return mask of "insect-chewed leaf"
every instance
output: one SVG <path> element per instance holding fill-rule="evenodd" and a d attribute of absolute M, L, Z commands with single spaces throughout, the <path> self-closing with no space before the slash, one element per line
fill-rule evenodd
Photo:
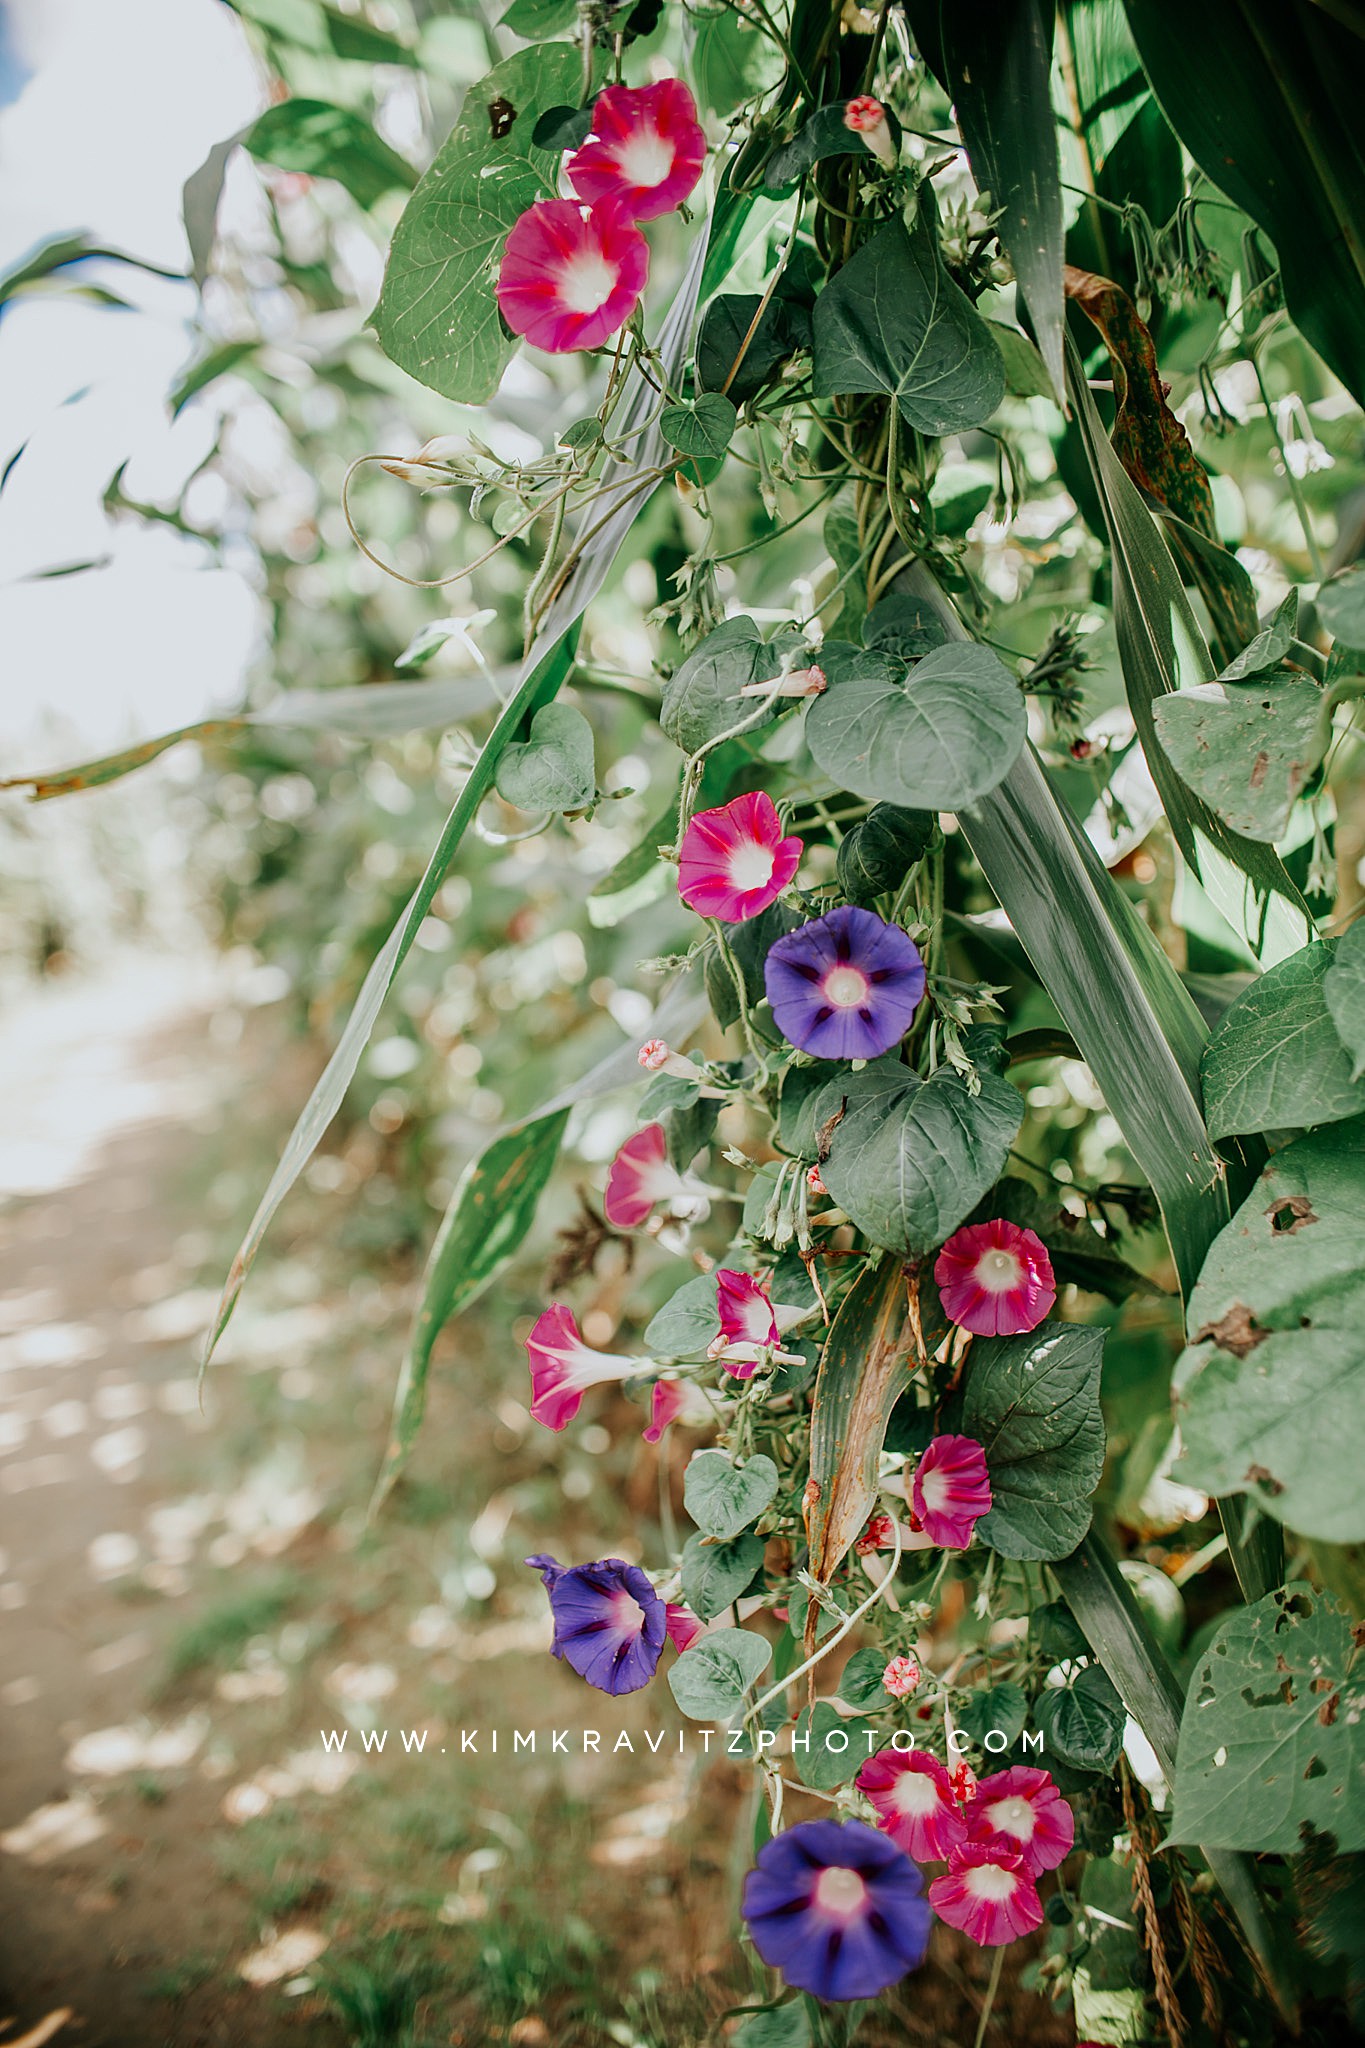
<path fill-rule="evenodd" d="M 1307 1583 L 1295 1582 L 1230 1615 L 1223 1623 L 1194 1673 L 1181 1723 L 1169 1841 L 1292 1856 L 1302 1845 L 1302 1830 L 1309 1825 L 1333 1835 L 1341 1852 L 1365 1849 L 1365 1675 L 1351 1670 L 1357 1656 L 1348 1617 L 1330 1598 Z"/>

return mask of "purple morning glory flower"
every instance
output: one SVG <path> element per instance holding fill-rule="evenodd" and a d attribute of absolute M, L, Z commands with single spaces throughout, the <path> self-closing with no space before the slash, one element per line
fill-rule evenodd
<path fill-rule="evenodd" d="M 776 941 L 765 958 L 765 987 L 775 1020 L 789 1042 L 800 1050 L 831 1060 L 874 1058 L 894 1048 L 908 1027 L 926 987 L 926 976 L 919 949 L 903 930 L 863 907 L 841 906 Z"/>
<path fill-rule="evenodd" d="M 641 1569 L 613 1557 L 567 1568 L 543 1553 L 524 1560 L 540 1572 L 549 1595 L 554 1626 L 553 1654 L 566 1660 L 592 1687 L 615 1696 L 646 1686 L 658 1667 L 666 1634 L 666 1607 Z"/>
<path fill-rule="evenodd" d="M 789 1985 L 831 2002 L 872 1998 L 923 1962 L 933 1919 L 918 1866 L 885 1835 L 859 1821 L 824 1819 L 797 1824 L 765 1843 L 745 1881 L 741 1909 L 758 1953 L 766 1963 L 781 1969 Z"/>

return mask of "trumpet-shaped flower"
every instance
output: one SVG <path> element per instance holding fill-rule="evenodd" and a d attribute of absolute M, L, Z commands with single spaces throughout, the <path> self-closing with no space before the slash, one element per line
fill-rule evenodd
<path fill-rule="evenodd" d="M 714 1420 L 714 1411 L 704 1392 L 693 1381 L 662 1376 L 654 1384 L 651 1401 L 651 1419 L 641 1434 L 646 1442 L 658 1443 L 674 1421 L 693 1426 Z"/>
<path fill-rule="evenodd" d="M 707 146 L 691 92 L 675 77 L 644 87 L 609 86 L 594 103 L 591 134 L 569 159 L 565 169 L 572 188 L 586 201 L 617 203 L 634 222 L 652 219 L 676 209 L 697 186 Z"/>
<path fill-rule="evenodd" d="M 878 1815 L 878 1825 L 903 1849 L 919 1859 L 944 1859 L 967 1841 L 967 1825 L 954 1794 L 948 1771 L 938 1759 L 919 1749 L 903 1750 L 887 1747 L 868 1759 L 857 1772 L 857 1787 L 867 1795 Z"/>
<path fill-rule="evenodd" d="M 549 1596 L 554 1625 L 553 1654 L 565 1660 L 594 1688 L 613 1695 L 637 1691 L 650 1681 L 660 1661 L 667 1628 L 666 1607 L 642 1570 L 619 1559 L 611 1558 L 566 1568 L 546 1554 L 530 1556 L 524 1561 L 540 1572 Z"/>
<path fill-rule="evenodd" d="M 577 1413 L 585 1392 L 595 1385 L 622 1381 L 648 1370 L 650 1360 L 598 1351 L 584 1343 L 571 1311 L 564 1304 L 553 1304 L 540 1315 L 526 1341 L 532 1384 L 531 1413 L 534 1419 L 556 1432 L 563 1430 Z"/>
<path fill-rule="evenodd" d="M 498 306 L 509 327 L 541 349 L 556 353 L 596 348 L 619 329 L 637 306 L 648 277 L 648 245 L 623 208 L 608 204 L 586 207 L 568 199 L 536 201 L 515 223 L 506 241 L 496 288 Z"/>
<path fill-rule="evenodd" d="M 628 1229 L 642 1227 L 658 1204 L 701 1195 L 700 1185 L 676 1170 L 668 1159 L 666 1133 L 658 1122 L 644 1127 L 621 1146 L 609 1170 L 604 1197 L 604 1213 L 615 1228 Z"/>
<path fill-rule="evenodd" d="M 1006 1837 L 1025 1871 L 1034 1876 L 1062 1864 L 1075 1842 L 1073 1812 L 1046 1770 L 1025 1766 L 1016 1766 L 980 1780 L 966 1814 L 968 1833 L 974 1843 Z"/>
<path fill-rule="evenodd" d="M 977 1440 L 964 1436 L 944 1435 L 933 1438 L 919 1459 L 911 1484 L 910 1503 L 916 1520 L 932 1544 L 951 1549 L 965 1549 L 970 1545 L 976 1521 L 991 1509 L 992 1497 L 984 1450 Z"/>
<path fill-rule="evenodd" d="M 1048 1251 L 1034 1232 L 1001 1218 L 979 1224 L 963 1226 L 948 1239 L 935 1262 L 934 1275 L 946 1314 L 958 1325 L 977 1335 L 1011 1335 L 1031 1331 L 1047 1316 L 1057 1300 L 1054 1275 Z"/>
<path fill-rule="evenodd" d="M 806 1318 L 804 1309 L 773 1304 L 764 1284 L 746 1272 L 723 1268 L 717 1271 L 717 1306 L 721 1328 L 707 1355 L 724 1363 L 735 1378 L 749 1379 L 766 1353 L 773 1351 L 778 1358 L 789 1356 L 777 1349 L 783 1332 Z"/>
<path fill-rule="evenodd" d="M 679 895 L 685 904 L 700 915 L 728 922 L 746 921 L 772 905 L 792 880 L 804 849 L 800 837 L 784 837 L 775 806 L 765 791 L 744 794 L 724 806 L 695 815 L 689 822 L 682 840 L 679 870 Z"/>
<path fill-rule="evenodd" d="M 799 1823 L 765 1842 L 744 1882 L 742 1913 L 760 1958 L 781 1970 L 789 1984 L 830 2002 L 872 1998 L 923 1962 L 933 1920 L 922 1894 L 922 1877 L 916 1865 L 884 1835 L 855 1820 L 824 1819 Z"/>
<path fill-rule="evenodd" d="M 971 1844 L 953 1854 L 948 1872 L 934 1879 L 929 1890 L 931 1905 L 940 1918 L 982 1946 L 1001 1946 L 1041 1926 L 1043 1911 L 1034 1879 L 1023 1866 L 1020 1857 L 1009 1852 L 1004 1837 L 996 1837 L 993 1845 Z"/>
<path fill-rule="evenodd" d="M 765 987 L 775 1020 L 787 1039 L 798 1049 L 826 1059 L 871 1059 L 891 1050 L 907 1030 L 926 987 L 926 976 L 919 950 L 904 931 L 866 909 L 844 905 L 774 942 L 765 959 Z"/>

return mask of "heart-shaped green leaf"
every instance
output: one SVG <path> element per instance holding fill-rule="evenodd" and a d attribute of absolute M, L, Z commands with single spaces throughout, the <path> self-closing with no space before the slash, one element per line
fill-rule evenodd
<path fill-rule="evenodd" d="M 931 191 L 925 185 L 913 229 L 898 219 L 880 230 L 839 270 L 816 302 L 813 325 L 813 389 L 820 397 L 871 391 L 895 399 L 905 420 L 922 433 L 939 437 L 979 426 L 995 411 L 1005 393 L 1005 366 L 990 327 L 947 273 L 940 260 Z"/>
<path fill-rule="evenodd" d="M 1353 1079 L 1354 1062 L 1340 1036 L 1326 1001 L 1326 978 L 1335 961 L 1335 945 L 1329 941 L 1305 947 L 1266 972 L 1233 1003 L 1206 1046 L 1201 1066 L 1206 1124 L 1211 1138 L 1333 1122 L 1365 1111 L 1365 1079 Z"/>
<path fill-rule="evenodd" d="M 704 1533 L 724 1540 L 738 1535 L 756 1521 L 771 1502 L 777 1490 L 779 1472 L 773 1460 L 760 1453 L 741 1465 L 733 1464 L 725 1452 L 709 1450 L 696 1453 L 687 1467 L 684 1479 L 684 1500 L 688 1513 Z"/>
<path fill-rule="evenodd" d="M 751 1631 L 728 1629 L 712 1633 L 681 1655 L 668 1673 L 670 1688 L 679 1707 L 691 1719 L 725 1722 L 740 1709 L 746 1692 L 771 1661 L 771 1647 L 764 1638 Z"/>
<path fill-rule="evenodd" d="M 684 1602 L 705 1622 L 711 1622 L 745 1592 L 763 1562 L 765 1546 L 760 1538 L 748 1533 L 726 1542 L 713 1542 L 696 1533 L 684 1545 L 681 1563 L 681 1583 Z"/>
<path fill-rule="evenodd" d="M 737 411 L 733 401 L 718 392 L 703 392 L 692 405 L 682 404 L 665 407 L 660 417 L 660 430 L 668 444 L 686 457 L 717 458 L 724 454 L 730 443 L 737 422 Z"/>
<path fill-rule="evenodd" d="M 782 663 L 779 649 L 765 642 L 753 618 L 741 615 L 727 620 L 707 636 L 664 685 L 660 722 L 667 736 L 688 755 L 753 714 L 757 707 L 739 694 L 747 683 L 776 676 Z M 770 711 L 754 721 L 754 731 L 768 722 L 774 713 Z"/>
<path fill-rule="evenodd" d="M 529 812 L 583 810 L 596 793 L 593 730 L 582 712 L 561 702 L 543 706 L 532 719 L 529 739 L 507 745 L 495 775 L 497 792 L 507 802 Z"/>
<path fill-rule="evenodd" d="M 1022 750 L 1027 734 L 1026 705 L 1018 684 L 991 649 L 961 642 L 932 649 L 905 676 L 895 661 L 870 651 L 848 656 L 829 675 L 829 688 L 812 702 L 806 716 L 806 739 L 819 766 L 841 786 L 862 797 L 929 812 L 966 810 L 998 785 Z"/>

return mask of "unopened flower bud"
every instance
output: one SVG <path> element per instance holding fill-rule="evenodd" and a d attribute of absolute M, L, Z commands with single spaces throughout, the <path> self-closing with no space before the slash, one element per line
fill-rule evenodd
<path fill-rule="evenodd" d="M 701 1082 L 705 1077 L 702 1068 L 686 1056 L 676 1053 L 661 1039 L 651 1039 L 642 1045 L 637 1056 L 638 1063 L 650 1072 L 663 1072 L 680 1078 Z"/>
<path fill-rule="evenodd" d="M 828 1195 L 828 1190 L 822 1179 L 818 1165 L 809 1168 L 806 1178 L 808 1189 L 817 1196 L 824 1196 Z"/>
<path fill-rule="evenodd" d="M 816 665 L 805 668 L 795 669 L 765 681 L 756 681 L 743 685 L 738 693 L 741 697 L 788 698 L 807 698 L 821 693 L 827 688 L 825 672 Z"/>
<path fill-rule="evenodd" d="M 860 136 L 866 146 L 887 169 L 894 169 L 898 160 L 898 148 L 892 136 L 883 105 L 871 95 L 862 95 L 849 101 L 845 107 L 844 126 Z"/>
<path fill-rule="evenodd" d="M 883 1689 L 894 1698 L 904 1699 L 914 1692 L 921 1680 L 921 1669 L 913 1657 L 902 1655 L 890 1660 L 884 1670 L 882 1680 Z"/>

